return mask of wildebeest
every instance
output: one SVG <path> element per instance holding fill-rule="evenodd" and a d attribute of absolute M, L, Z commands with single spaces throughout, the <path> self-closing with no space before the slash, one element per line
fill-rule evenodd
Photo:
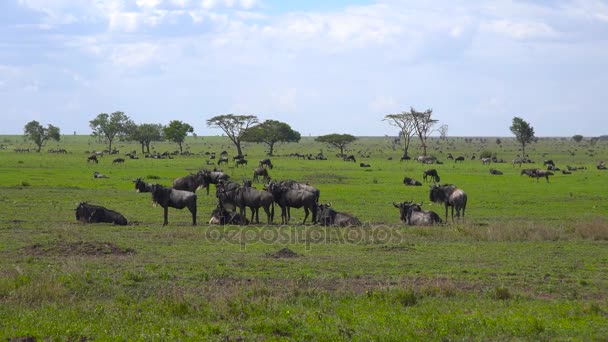
<path fill-rule="evenodd" d="M 217 185 L 220 180 L 224 180 L 225 181 L 229 179 L 229 176 L 225 173 L 221 171 L 213 170 L 215 171 L 204 170 L 200 172 L 202 172 L 203 180 L 202 187 L 206 188 L 207 195 L 209 195 L 209 184 L 213 184 Z"/>
<path fill-rule="evenodd" d="M 422 226 L 423 225 L 432 225 L 438 223 L 442 223 L 442 221 L 439 216 L 439 215 L 432 211 L 422 210 L 421 207 L 422 204 L 414 204 L 412 200 L 409 202 L 402 202 L 397 204 L 393 201 L 393 205 L 400 210 L 400 220 L 404 223 L 410 225 Z"/>
<path fill-rule="evenodd" d="M 604 161 L 600 161 L 596 166 L 597 169 L 600 170 L 604 170 L 608 169 Z"/>
<path fill-rule="evenodd" d="M 551 171 L 539 169 L 523 169 L 520 174 L 521 175 L 527 175 L 530 177 L 535 177 L 538 183 L 538 181 L 540 177 L 545 177 L 547 182 L 549 182 L 549 176 L 555 175 L 551 172 Z"/>
<path fill-rule="evenodd" d="M 495 169 L 490 168 L 492 169 L 489 169 L 489 173 L 493 175 L 503 175 L 503 172 Z"/>
<path fill-rule="evenodd" d="M 548 165 L 547 168 L 547 170 L 552 171 L 560 171 L 560 168 L 557 167 L 553 165 Z"/>
<path fill-rule="evenodd" d="M 459 156 L 455 158 L 454 161 L 455 163 L 460 161 L 461 162 L 465 160 L 466 159 L 462 156 Z"/>
<path fill-rule="evenodd" d="M 108 178 L 107 176 L 96 171 L 93 174 L 93 178 Z"/>
<path fill-rule="evenodd" d="M 263 182 L 266 183 L 270 181 L 270 177 L 266 168 L 263 167 L 259 167 L 255 169 L 253 175 L 253 181 L 258 182 L 259 182 L 259 177 L 261 177 L 263 178 Z"/>
<path fill-rule="evenodd" d="M 366 163 L 360 163 L 360 167 L 368 168 L 372 166 L 371 165 Z"/>
<path fill-rule="evenodd" d="M 400 162 L 405 161 L 411 160 L 411 157 L 407 155 L 402 155 L 400 159 Z"/>
<path fill-rule="evenodd" d="M 440 180 L 440 178 L 438 174 L 436 169 L 430 169 L 423 171 L 423 180 L 426 181 L 430 178 L 430 180 L 436 182 L 437 184 Z"/>
<path fill-rule="evenodd" d="M 243 165 L 247 165 L 248 161 L 245 159 L 241 159 L 243 158 L 236 160 L 236 163 L 235 164 L 237 167 Z"/>
<path fill-rule="evenodd" d="M 268 159 L 263 159 L 259 161 L 259 167 L 269 167 L 271 170 L 273 167 L 273 165 L 270 159 L 266 158 Z"/>
<path fill-rule="evenodd" d="M 407 177 L 404 177 L 403 183 L 407 186 L 421 186 L 422 184 L 422 183 L 416 180 L 406 176 Z"/>
<path fill-rule="evenodd" d="M 360 220 L 351 214 L 347 213 L 338 212 L 331 208 L 331 203 L 326 204 L 321 204 L 317 206 L 317 215 L 318 219 L 317 221 L 320 225 L 327 226 L 338 226 L 342 227 L 349 226 L 361 226 L 362 224 Z"/>
<path fill-rule="evenodd" d="M 572 172 L 564 169 L 560 171 L 563 173 L 561 174 L 568 175 L 572 174 Z"/>
<path fill-rule="evenodd" d="M 87 163 L 91 161 L 95 162 L 97 165 L 98 163 L 97 155 L 93 154 L 87 157 Z"/>
<path fill-rule="evenodd" d="M 464 219 L 467 200 L 467 196 L 465 192 L 454 185 L 448 184 L 446 185 L 432 185 L 429 194 L 430 201 L 437 203 L 443 203 L 445 206 L 445 220 L 447 223 L 448 207 L 452 207 L 451 214 L 452 221 L 454 221 L 454 210 L 456 210 L 456 215 L 459 220 L 461 211 Z"/>
<path fill-rule="evenodd" d="M 515 158 L 517 159 L 513 159 L 512 164 L 512 165 L 514 168 L 515 164 L 518 164 L 520 168 L 523 162 L 524 164 L 524 161 L 520 158 Z"/>
<path fill-rule="evenodd" d="M 345 161 L 349 161 L 356 162 L 356 159 L 354 155 L 347 155 L 349 156 L 344 156 L 343 159 Z"/>
<path fill-rule="evenodd" d="M 223 225 L 227 224 L 238 225 L 245 225 L 249 224 L 249 220 L 237 212 L 229 211 L 222 207 L 218 205 L 212 212 L 210 220 L 209 219 L 209 224 Z"/>
<path fill-rule="evenodd" d="M 436 159 L 436 157 L 432 156 L 419 156 L 418 158 L 417 156 L 417 161 L 426 164 L 431 164 L 435 163 Z"/>
<path fill-rule="evenodd" d="M 113 165 L 116 164 L 121 164 L 125 162 L 125 159 L 123 158 L 115 158 L 112 163 Z"/>
<path fill-rule="evenodd" d="M 259 190 L 251 187 L 251 182 L 247 182 L 242 186 L 234 187 L 226 191 L 227 188 L 223 188 L 223 195 L 228 196 L 230 199 L 240 210 L 241 215 L 246 216 L 245 207 L 249 207 L 252 212 L 250 222 L 254 222 L 254 215 L 255 217 L 255 222 L 259 224 L 259 208 L 262 207 L 267 215 L 267 223 L 271 225 L 274 215 L 274 196 L 269 192 Z"/>
<path fill-rule="evenodd" d="M 555 166 L 554 162 L 552 161 L 554 160 L 544 160 L 543 165 L 548 165 Z"/>
<path fill-rule="evenodd" d="M 136 179 L 132 181 L 135 183 L 135 188 L 137 192 L 141 192 L 142 193 L 147 192 L 151 192 L 152 190 L 152 184 L 144 182 L 143 179 L 139 178 Z"/>
<path fill-rule="evenodd" d="M 317 209 L 318 197 L 316 197 L 315 193 L 301 188 L 296 190 L 284 183 L 279 183 L 271 182 L 268 186 L 268 190 L 273 196 L 276 202 L 281 208 L 281 218 L 283 224 L 288 224 L 290 219 L 290 208 L 304 208 L 305 216 L 302 224 L 305 224 L 307 217 L 309 216 L 309 212 L 312 212 L 312 218 L 313 224 L 316 223 L 317 217 Z"/>
<path fill-rule="evenodd" d="M 481 161 L 483 165 L 488 164 L 490 164 L 492 162 L 492 158 L 480 158 Z"/>
<path fill-rule="evenodd" d="M 197 197 L 195 193 L 188 191 L 174 189 L 170 187 L 166 187 L 159 184 L 155 184 L 151 186 L 152 199 L 154 203 L 158 203 L 164 210 L 164 218 L 163 225 L 168 225 L 168 208 L 170 207 L 178 209 L 182 209 L 187 207 L 192 214 L 192 224 L 196 226 L 197 201 Z"/>
<path fill-rule="evenodd" d="M 173 188 L 177 190 L 183 190 L 192 192 L 196 192 L 197 189 L 203 186 L 204 182 L 203 176 L 203 172 L 200 171 L 195 174 L 190 174 L 186 176 L 178 178 L 173 181 Z"/>
<path fill-rule="evenodd" d="M 317 203 L 318 203 L 320 196 L 320 190 L 313 186 L 307 184 L 301 183 L 292 180 L 289 180 L 285 181 L 281 181 L 280 184 L 288 187 L 294 190 L 304 190 L 310 192 L 311 192 L 315 195 L 315 199 Z"/>
<path fill-rule="evenodd" d="M 220 157 L 217 162 L 217 165 L 221 165 L 223 163 L 228 164 L 229 160 L 230 159 L 226 156 L 220 156 Z"/>
<path fill-rule="evenodd" d="M 127 219 L 121 214 L 115 211 L 100 206 L 89 204 L 85 202 L 81 202 L 75 210 L 76 212 L 76 219 L 84 223 L 99 223 L 104 222 L 109 223 L 113 223 L 117 225 L 127 225 L 128 223 Z"/>

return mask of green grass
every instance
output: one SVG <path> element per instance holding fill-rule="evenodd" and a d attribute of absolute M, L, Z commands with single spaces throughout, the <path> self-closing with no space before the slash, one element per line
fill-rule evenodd
<path fill-rule="evenodd" d="M 504 172 L 504 176 L 490 176 L 488 167 L 470 159 L 459 165 L 444 159 L 449 151 L 455 156 L 491 151 L 508 161 L 517 155 L 518 148 L 512 139 L 502 138 L 502 147 L 492 139 L 468 143 L 453 137 L 446 142 L 432 141 L 430 152 L 445 162 L 435 166 L 444 182 L 454 183 L 466 191 L 469 197 L 465 222 L 431 227 L 404 227 L 392 201 L 414 200 L 444 216 L 443 207 L 428 202 L 428 186 L 406 188 L 401 182 L 405 175 L 418 179 L 427 165 L 399 162 L 400 150 L 392 150 L 389 138 L 360 138 L 349 151 L 373 166 L 369 170 L 337 159 L 334 151 L 305 137 L 301 143 L 278 146 L 270 173 L 273 179 L 293 179 L 310 182 L 321 190 L 321 201 L 358 216 L 365 224 L 363 228 L 329 228 L 298 224 L 303 218 L 303 210 L 292 210 L 293 225 L 226 226 L 220 227 L 204 224 L 215 205 L 214 197 L 198 192 L 199 225 L 192 228 L 188 211 L 169 210 L 169 226 L 162 227 L 162 208 L 152 208 L 149 194 L 136 194 L 131 180 L 140 177 L 169 186 L 175 178 L 205 167 L 205 151 L 235 151 L 224 137 L 188 138 L 187 147 L 197 155 L 166 160 L 127 160 L 124 165 L 111 165 L 112 156 L 104 156 L 98 165 L 86 164 L 86 152 L 104 148 L 86 136 L 66 136 L 45 148 L 64 147 L 71 153 L 62 155 L 11 152 L 15 147 L 28 147 L 21 137 L 3 136 L 0 141 L 8 149 L 0 151 L 0 340 L 28 337 L 44 340 L 292 340 L 605 340 L 608 336 L 608 227 L 607 172 L 594 169 L 597 161 L 608 159 L 608 147 L 604 141 L 593 146 L 560 139 L 542 139 L 527 149 L 539 168 L 543 159 L 553 159 L 560 168 L 568 164 L 588 167 L 571 175 L 556 174 L 548 183 L 527 178 L 509 164 L 491 164 Z M 83 200 L 119 211 L 132 222 L 125 227 L 104 224 L 84 225 L 75 221 L 74 208 Z M 249 166 L 223 168 L 236 181 L 250 177 L 258 160 L 264 157 L 263 146 L 245 145 Z M 286 155 L 293 152 L 317 154 L 322 149 L 329 161 L 298 160 Z M 159 152 L 176 150 L 173 144 L 163 143 L 154 145 Z M 121 154 L 139 147 L 118 142 Z M 108 175 L 109 179 L 92 179 L 93 170 Z M 280 249 L 294 251 L 294 257 L 283 258 Z"/>

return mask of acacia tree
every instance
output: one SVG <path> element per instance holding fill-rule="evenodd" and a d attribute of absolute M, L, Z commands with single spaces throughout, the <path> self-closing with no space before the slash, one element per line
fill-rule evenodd
<path fill-rule="evenodd" d="M 442 124 L 438 129 L 438 131 L 440 135 L 440 139 L 442 140 L 446 140 L 447 139 L 448 129 L 448 125 L 446 124 Z"/>
<path fill-rule="evenodd" d="M 150 153 L 150 143 L 154 141 L 162 141 L 163 137 L 163 126 L 160 124 L 140 124 L 138 125 L 134 125 L 129 129 L 129 133 L 127 136 L 127 140 L 135 141 L 141 144 L 141 150 L 142 154 L 145 153 L 144 150 L 145 147 L 148 153 Z"/>
<path fill-rule="evenodd" d="M 427 141 L 430 134 L 433 131 L 432 128 L 439 120 L 432 119 L 432 109 L 428 109 L 423 112 L 417 112 L 414 108 L 410 108 L 410 113 L 413 119 L 415 131 L 419 138 L 423 149 L 423 155 L 426 156 L 427 154 Z"/>
<path fill-rule="evenodd" d="M 168 140 L 177 143 L 179 147 L 180 154 L 182 154 L 182 145 L 188 133 L 193 133 L 194 131 L 193 127 L 186 123 L 176 120 L 174 120 L 169 123 L 169 125 L 163 128 L 164 137 Z"/>
<path fill-rule="evenodd" d="M 245 142 L 264 143 L 270 148 L 268 153 L 271 157 L 273 154 L 275 142 L 299 142 L 301 138 L 301 134 L 293 129 L 286 123 L 274 120 L 267 120 L 262 123 L 246 130 L 243 135 L 241 140 Z"/>
<path fill-rule="evenodd" d="M 385 115 L 383 121 L 387 121 L 391 125 L 400 128 L 399 138 L 403 145 L 403 156 L 408 156 L 408 152 L 410 144 L 411 139 L 415 131 L 414 122 L 411 114 L 407 112 L 403 112 L 398 114 L 391 114 Z"/>
<path fill-rule="evenodd" d="M 99 113 L 96 118 L 90 121 L 90 126 L 93 131 L 92 135 L 96 137 L 105 139 L 108 143 L 108 151 L 112 151 L 112 141 L 118 136 L 126 136 L 129 132 L 129 128 L 134 126 L 134 124 L 130 118 L 123 112 L 118 111 L 109 115 L 106 113 Z"/>
<path fill-rule="evenodd" d="M 34 120 L 25 125 L 24 130 L 24 134 L 28 139 L 32 140 L 37 147 L 37 152 L 40 152 L 43 145 L 49 140 L 53 140 L 60 141 L 60 129 L 50 124 L 49 124 L 47 128 L 44 127 L 38 122 Z"/>
<path fill-rule="evenodd" d="M 572 140 L 578 143 L 582 141 L 584 137 L 581 135 L 577 134 L 572 137 Z"/>
<path fill-rule="evenodd" d="M 357 139 L 355 136 L 348 134 L 339 134 L 336 133 L 322 136 L 315 138 L 315 141 L 328 144 L 339 149 L 340 149 L 340 155 L 344 156 L 344 150 L 349 144 L 353 142 Z"/>
<path fill-rule="evenodd" d="M 241 145 L 243 134 L 251 127 L 259 121 L 256 115 L 242 115 L 226 114 L 213 117 L 207 120 L 207 126 L 213 128 L 220 128 L 234 144 L 237 149 L 237 153 L 240 157 L 243 155 Z"/>
<path fill-rule="evenodd" d="M 514 117 L 512 123 L 510 127 L 511 132 L 515 135 L 516 139 L 522 146 L 522 153 L 521 158 L 525 160 L 525 148 L 526 144 L 536 141 L 535 140 L 534 130 L 529 123 L 518 117 Z"/>

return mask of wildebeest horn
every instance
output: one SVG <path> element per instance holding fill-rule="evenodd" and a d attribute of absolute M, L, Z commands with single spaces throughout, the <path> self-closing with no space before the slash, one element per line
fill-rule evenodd
<path fill-rule="evenodd" d="M 399 205 L 397 205 L 394 201 L 392 202 L 395 207 L 399 207 Z"/>
<path fill-rule="evenodd" d="M 332 205 L 332 202 L 330 202 L 326 205 L 329 207 L 333 206 Z"/>

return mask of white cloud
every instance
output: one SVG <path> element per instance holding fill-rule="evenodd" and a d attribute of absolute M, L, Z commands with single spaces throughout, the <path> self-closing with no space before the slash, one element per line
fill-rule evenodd
<path fill-rule="evenodd" d="M 137 6 L 141 7 L 150 8 L 155 8 L 159 6 L 162 2 L 162 0 L 136 0 L 136 2 Z"/>
<path fill-rule="evenodd" d="M 153 44 L 147 43 L 139 43 L 135 44 L 125 44 L 114 47 L 110 57 L 112 62 L 117 65 L 131 67 L 141 67 L 150 64 L 153 60 L 158 60 L 157 53 L 159 51 L 159 47 Z"/>
<path fill-rule="evenodd" d="M 481 24 L 481 29 L 490 31 L 502 35 L 517 39 L 540 38 L 547 38 L 556 37 L 557 33 L 547 24 L 538 22 L 515 22 L 507 20 L 495 20 Z"/>

